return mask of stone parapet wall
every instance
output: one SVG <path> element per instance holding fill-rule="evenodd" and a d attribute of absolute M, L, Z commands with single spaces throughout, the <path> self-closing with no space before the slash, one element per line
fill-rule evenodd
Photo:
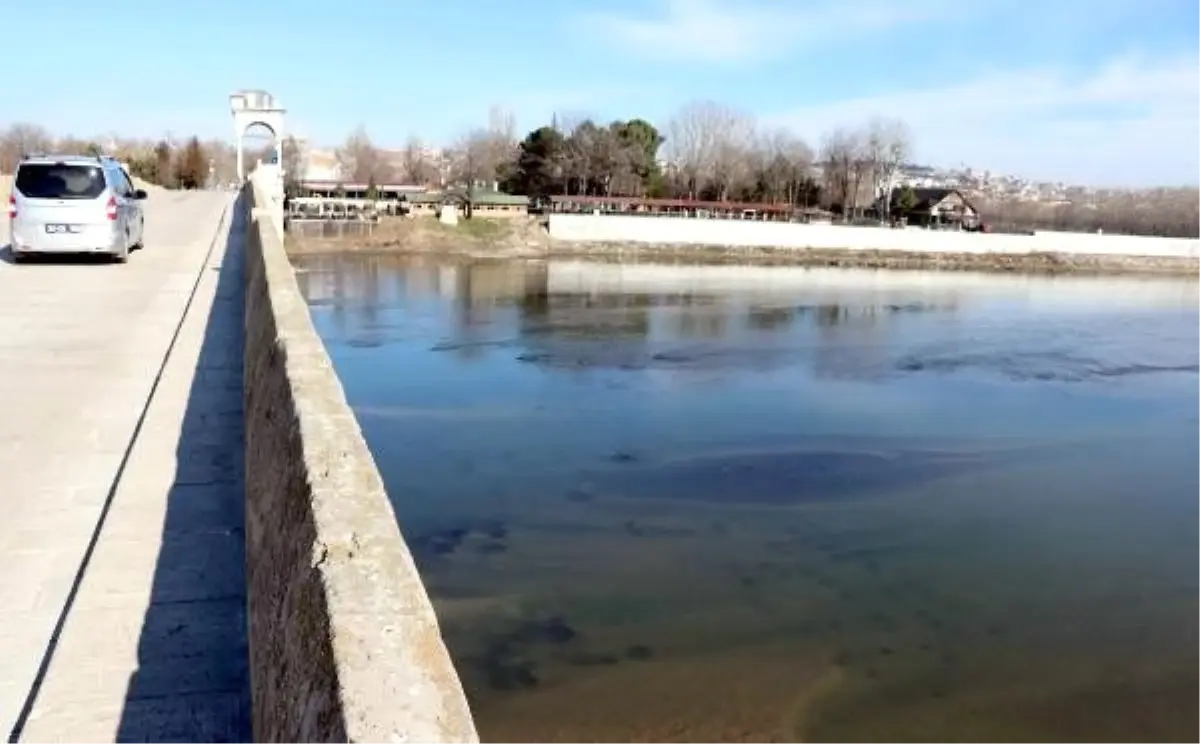
<path fill-rule="evenodd" d="M 479 741 L 462 687 L 442 639 L 434 611 L 400 530 L 382 481 L 324 347 L 315 330 L 269 210 L 271 199 L 250 181 L 238 205 L 260 216 L 250 228 L 247 242 L 244 393 L 246 424 L 246 521 L 249 628 L 254 735 L 257 741 L 378 741 L 469 742 Z"/>

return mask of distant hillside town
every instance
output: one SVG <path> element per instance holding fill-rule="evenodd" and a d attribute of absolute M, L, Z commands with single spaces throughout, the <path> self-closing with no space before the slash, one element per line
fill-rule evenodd
<path fill-rule="evenodd" d="M 1109 191 L 1057 182 L 1036 181 L 1019 176 L 998 174 L 986 170 L 977 171 L 969 167 L 955 169 L 909 164 L 904 164 L 899 170 L 897 183 L 915 188 L 947 188 L 959 190 L 971 196 L 995 199 L 1007 199 L 1048 204 L 1066 204 L 1073 200 L 1086 199 Z"/>

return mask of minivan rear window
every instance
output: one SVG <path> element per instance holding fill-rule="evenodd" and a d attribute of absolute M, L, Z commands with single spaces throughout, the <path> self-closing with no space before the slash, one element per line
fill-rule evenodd
<path fill-rule="evenodd" d="M 54 163 L 27 163 L 19 166 L 14 186 L 24 197 L 40 199 L 85 199 L 96 198 L 104 191 L 106 184 L 102 167 L 97 165 Z"/>

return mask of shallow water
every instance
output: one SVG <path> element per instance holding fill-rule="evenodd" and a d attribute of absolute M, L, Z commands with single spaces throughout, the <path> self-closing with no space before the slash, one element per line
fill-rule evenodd
<path fill-rule="evenodd" d="M 485 740 L 1193 740 L 1197 739 L 1198 347 L 1197 283 L 1187 281 L 1000 277 L 983 275 L 776 268 L 506 263 L 453 264 L 394 257 L 305 258 L 299 280 L 378 463 L 437 610 Z"/>

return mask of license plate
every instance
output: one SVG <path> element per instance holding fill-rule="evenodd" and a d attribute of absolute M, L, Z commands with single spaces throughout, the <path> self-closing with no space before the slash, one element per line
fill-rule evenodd
<path fill-rule="evenodd" d="M 58 234 L 75 233 L 79 232 L 79 226 L 66 224 L 45 224 L 45 232 L 52 234 Z"/>

